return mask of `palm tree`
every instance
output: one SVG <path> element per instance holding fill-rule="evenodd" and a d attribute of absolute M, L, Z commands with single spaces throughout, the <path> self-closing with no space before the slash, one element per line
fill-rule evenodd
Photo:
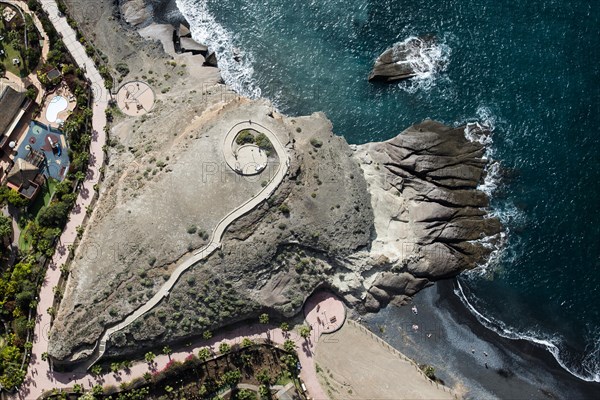
<path fill-rule="evenodd" d="M 206 361 L 211 356 L 211 352 L 209 348 L 205 347 L 202 347 L 198 352 L 198 358 L 204 365 L 206 370 L 207 376 L 210 372 L 208 364 Z"/>
<path fill-rule="evenodd" d="M 310 336 L 311 330 L 312 329 L 310 326 L 304 325 L 301 327 L 300 328 L 300 335 L 305 339 L 306 339 Z"/>
<path fill-rule="evenodd" d="M 86 176 L 86 175 L 83 171 L 79 171 L 75 173 L 75 177 L 77 181 L 82 182 L 85 180 Z"/>
<path fill-rule="evenodd" d="M 296 347 L 294 342 L 293 341 L 288 339 L 289 340 L 285 340 L 284 345 L 284 350 L 291 353 L 292 352 L 294 352 Z"/>
<path fill-rule="evenodd" d="M 4 245 L 4 247 L 8 247 L 8 240 L 12 239 L 13 232 L 12 225 L 12 220 L 4 215 L 0 215 L 0 240 Z"/>
<path fill-rule="evenodd" d="M 264 324 L 266 324 L 265 325 L 269 323 L 269 315 L 265 313 L 264 313 L 259 316 L 259 323 Z"/>
<path fill-rule="evenodd" d="M 228 344 L 224 342 L 219 345 L 219 351 L 221 354 L 225 354 L 229 352 L 231 350 L 231 346 Z"/>
<path fill-rule="evenodd" d="M 121 368 L 121 364 L 116 362 L 112 362 L 114 363 L 111 363 L 110 368 L 111 372 L 114 372 L 112 373 L 117 374 Z"/>
<path fill-rule="evenodd" d="M 261 399 L 266 399 L 271 398 L 271 392 L 267 385 L 260 385 L 259 388 L 259 394 L 261 397 Z"/>
<path fill-rule="evenodd" d="M 162 350 L 163 354 L 167 355 L 169 358 L 169 360 L 172 353 L 172 349 L 167 345 L 168 346 L 164 346 Z"/>
<path fill-rule="evenodd" d="M 92 366 L 91 371 L 93 375 L 97 376 L 97 377 L 101 375 L 103 371 L 102 372 L 102 368 L 100 365 L 96 364 L 97 365 Z"/>
<path fill-rule="evenodd" d="M 211 355 L 211 353 L 209 349 L 205 347 L 202 347 L 198 352 L 198 357 L 201 362 L 205 362 Z"/>
<path fill-rule="evenodd" d="M 145 355 L 145 359 L 147 363 L 152 364 L 154 361 L 156 357 L 156 355 L 152 352 L 147 352 Z"/>

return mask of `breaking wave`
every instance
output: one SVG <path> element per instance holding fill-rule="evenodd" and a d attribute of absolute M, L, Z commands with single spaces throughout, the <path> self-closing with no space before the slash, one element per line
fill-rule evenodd
<path fill-rule="evenodd" d="M 476 299 L 472 294 L 468 296 L 460 280 L 468 281 L 487 277 L 497 271 L 501 264 L 512 264 L 519 257 L 520 239 L 516 237 L 510 236 L 510 228 L 515 225 L 523 225 L 526 216 L 510 202 L 490 208 L 489 216 L 498 218 L 506 229 L 497 236 L 482 239 L 476 241 L 492 251 L 485 263 L 472 270 L 465 272 L 457 282 L 455 293 L 471 313 L 477 318 L 480 323 L 505 338 L 526 340 L 546 348 L 563 368 L 582 380 L 593 382 L 600 382 L 600 327 L 594 327 L 595 331 L 587 333 L 593 340 L 588 344 L 585 357 L 575 362 L 569 362 L 565 355 L 568 351 L 563 340 L 557 335 L 548 335 L 538 331 L 518 332 L 508 326 L 504 323 L 480 312 L 473 303 Z M 486 152 L 484 156 L 488 161 L 483 182 L 477 188 L 486 193 L 491 199 L 501 183 L 501 165 L 494 157 L 493 135 L 497 125 L 502 122 L 488 107 L 478 107 L 476 121 L 466 123 L 465 136 L 468 140 L 486 145 Z"/>
<path fill-rule="evenodd" d="M 484 315 L 478 311 L 474 305 L 469 301 L 464 289 L 459 280 L 457 280 L 457 287 L 454 291 L 462 302 L 481 324 L 497 333 L 502 337 L 515 340 L 525 340 L 543 347 L 551 353 L 561 367 L 580 379 L 590 382 L 600 382 L 600 363 L 599 359 L 600 353 L 600 328 L 596 327 L 596 332 L 592 332 L 594 339 L 593 344 L 588 345 L 588 349 L 586 349 L 586 356 L 581 360 L 570 363 L 566 360 L 563 353 L 566 352 L 563 340 L 557 336 L 549 336 L 538 331 L 524 332 L 518 332 L 506 326 L 503 322 Z"/>
<path fill-rule="evenodd" d="M 483 106 L 478 108 L 476 113 L 477 117 L 475 121 L 466 123 L 464 134 L 466 138 L 472 142 L 476 142 L 485 146 L 485 155 L 482 157 L 488 161 L 484 173 L 484 179 L 477 189 L 483 192 L 491 199 L 501 183 L 501 164 L 494 157 L 493 135 L 497 125 L 498 119 L 489 108 Z M 501 208 L 493 207 L 489 210 L 489 217 L 495 217 L 499 219 L 505 228 L 505 230 L 494 236 L 476 240 L 476 242 L 491 250 L 490 255 L 485 263 L 467 273 L 477 275 L 486 275 L 491 272 L 505 254 L 505 250 L 510 228 L 510 222 L 519 217 L 519 211 L 514 207 L 505 205 Z"/>
<path fill-rule="evenodd" d="M 431 42 L 425 41 L 415 36 L 411 36 L 403 41 L 399 42 L 394 45 L 394 50 L 406 47 L 407 46 L 415 50 L 406 59 L 416 73 L 416 77 L 400 82 L 399 85 L 402 89 L 410 93 L 414 93 L 420 90 L 427 91 L 434 87 L 437 79 L 441 72 L 445 71 L 449 62 L 452 50 L 443 39 L 439 42 Z"/>
<path fill-rule="evenodd" d="M 200 43 L 205 44 L 210 50 L 215 52 L 222 77 L 226 84 L 237 93 L 250 98 L 257 98 L 261 97 L 261 91 L 253 79 L 254 72 L 252 55 L 234 46 L 234 35 L 217 22 L 213 15 L 209 12 L 206 0 L 176 0 L 177 6 L 190 25 L 193 39 Z"/>

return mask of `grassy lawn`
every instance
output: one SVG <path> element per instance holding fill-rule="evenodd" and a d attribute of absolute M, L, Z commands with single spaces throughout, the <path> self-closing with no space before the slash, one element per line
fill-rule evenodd
<path fill-rule="evenodd" d="M 26 228 L 24 228 L 21 232 L 20 237 L 19 235 L 18 246 L 19 250 L 25 253 L 29 252 L 31 248 L 31 244 L 30 243 L 25 237 L 26 232 Z"/>
<path fill-rule="evenodd" d="M 288 384 L 290 382 L 292 382 L 292 380 L 287 374 L 283 373 L 282 373 L 278 378 L 276 382 L 275 381 L 275 385 L 280 385 L 284 386 Z"/>
<path fill-rule="evenodd" d="M 12 62 L 13 58 L 19 58 L 21 61 L 21 66 L 24 61 L 23 61 L 21 56 L 10 44 L 8 37 L 8 33 L 9 32 L 5 31 L 4 21 L 0 16 L 0 36 L 4 36 L 4 40 L 0 44 L 0 49 L 4 50 L 5 54 L 2 56 L 0 56 L 0 63 L 4 64 L 6 70 L 18 76 L 21 76 L 21 67 L 14 66 Z"/>
<path fill-rule="evenodd" d="M 30 213 L 34 216 L 36 220 L 42 208 L 48 205 L 52 196 L 55 192 L 58 181 L 52 179 L 48 179 L 47 182 L 42 189 L 42 192 L 38 196 L 35 201 L 30 207 Z"/>
<path fill-rule="evenodd" d="M 30 213 L 33 217 L 36 221 L 40 212 L 44 207 L 48 206 L 53 195 L 59 182 L 53 179 L 48 179 L 41 192 L 38 196 L 35 201 L 30 207 Z M 20 250 L 26 252 L 30 250 L 30 243 L 26 239 L 26 228 L 23 228 L 19 237 L 18 246 Z M 21 225 L 26 227 L 31 220 L 25 220 L 23 221 L 18 221 L 23 224 Z"/>

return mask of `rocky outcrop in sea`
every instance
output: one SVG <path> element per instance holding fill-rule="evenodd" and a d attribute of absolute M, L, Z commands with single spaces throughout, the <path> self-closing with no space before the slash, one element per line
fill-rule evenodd
<path fill-rule="evenodd" d="M 433 36 L 424 36 L 420 37 L 412 37 L 402 42 L 397 43 L 383 52 L 377 59 L 371 72 L 368 77 L 369 81 L 378 81 L 390 83 L 415 77 L 420 73 L 427 73 L 426 69 L 435 68 L 435 65 L 423 65 L 422 59 L 426 56 L 423 55 L 434 45 L 435 41 Z"/>
<path fill-rule="evenodd" d="M 227 105 L 223 112 L 205 117 L 210 120 L 197 130 L 198 137 L 205 137 L 212 123 L 228 124 L 228 119 L 243 114 L 279 133 L 290 155 L 289 173 L 269 200 L 228 227 L 220 250 L 183 274 L 168 296 L 142 318 L 112 336 L 105 355 L 122 356 L 151 348 L 154 344 L 190 339 L 207 330 L 213 331 L 267 312 L 275 319 L 288 319 L 299 313 L 306 298 L 318 288 L 328 287 L 342 297 L 350 307 L 358 311 L 374 312 L 391 302 L 401 303 L 435 280 L 451 277 L 486 260 L 490 251 L 480 240 L 498 234 L 502 229 L 498 220 L 487 215 L 488 198 L 477 188 L 485 174 L 484 146 L 465 138 L 465 127 L 453 128 L 431 121 L 415 125 L 389 141 L 350 147 L 342 137 L 333 134 L 331 124 L 323 114 L 291 118 L 276 114 L 264 101 L 237 100 Z M 135 293 L 153 294 L 143 286 L 147 280 L 135 277 L 159 274 L 168 276 L 161 266 L 177 261 L 169 259 L 156 265 L 140 262 L 131 264 L 139 271 L 127 283 L 115 272 L 109 280 L 94 282 L 94 290 L 109 297 L 102 300 L 82 296 L 76 281 L 98 265 L 79 260 L 73 267 L 72 284 L 66 292 L 51 336 L 49 351 L 56 365 L 70 366 L 89 357 L 98 339 L 109 322 L 114 324 L 115 301 L 121 301 L 120 310 L 132 310 L 141 304 Z M 149 248 L 167 247 L 160 254 L 167 254 L 169 242 L 164 236 L 144 234 Z M 118 213 L 119 206 L 107 202 L 98 218 L 109 219 Z M 153 195 L 153 185 L 139 189 L 133 202 Z M 89 232 L 90 237 L 103 226 L 102 220 L 94 222 Z M 131 268 L 113 263 L 106 267 L 127 271 Z M 113 306 L 113 314 L 106 310 L 109 300 Z M 185 201 L 185 195 L 173 194 Z M 175 208 L 173 218 L 180 218 Z"/>

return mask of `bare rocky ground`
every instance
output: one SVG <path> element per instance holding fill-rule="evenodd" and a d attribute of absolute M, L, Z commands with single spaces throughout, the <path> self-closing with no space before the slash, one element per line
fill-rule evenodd
<path fill-rule="evenodd" d="M 197 267 L 186 272 L 167 299 L 159 304 L 154 311 L 147 314 L 116 337 L 122 348 L 114 347 L 108 351 L 113 355 L 134 350 L 142 344 L 149 345 L 175 339 L 182 340 L 244 319 L 253 318 L 267 309 L 274 317 L 291 317 L 300 311 L 305 299 L 319 286 L 333 280 L 333 275 L 345 269 L 346 256 L 367 247 L 371 239 L 373 217 L 365 181 L 348 145 L 341 137 L 332 135 L 329 121 L 321 114 L 298 118 L 285 118 L 276 114 L 274 118 L 291 132 L 291 171 L 270 201 L 233 224 L 226 235 L 222 249 Z M 311 139 L 323 144 L 318 148 L 310 143 Z M 343 182 L 356 182 L 344 186 Z"/>
<path fill-rule="evenodd" d="M 220 84 L 217 69 L 201 66 L 203 57 L 170 54 L 171 26 L 151 24 L 144 15 L 139 16 L 140 34 L 120 19 L 111 1 L 98 1 L 95 8 L 72 7 L 82 29 L 107 56 L 112 66 L 125 61 L 131 72 L 122 81 L 139 78 L 152 84 L 158 100 L 151 113 L 139 118 L 119 117 L 111 133 L 110 161 L 98 204 L 84 235 L 51 336 L 49 352 L 58 365 L 87 357 L 106 325 L 120 320 L 154 294 L 177 262 L 204 243 L 203 233 L 209 233 L 221 216 L 257 192 L 274 168 L 269 168 L 257 179 L 238 180 L 220 161 L 219 138 L 237 121 L 251 119 L 268 126 L 288 149 L 291 160 L 290 171 L 271 199 L 229 227 L 220 250 L 185 273 L 170 293 L 157 307 L 111 338 L 106 355 L 113 356 L 135 353 L 173 341 L 185 340 L 267 311 L 274 317 L 291 317 L 299 312 L 304 301 L 318 286 L 331 287 L 354 309 L 374 311 L 392 301 L 403 302 L 433 280 L 454 275 L 484 259 L 490 251 L 474 240 L 500 232 L 499 222 L 486 216 L 487 198 L 475 189 L 484 174 L 483 147 L 467 141 L 459 129 L 452 130 L 431 122 L 421 125 L 390 141 L 351 148 L 342 137 L 333 135 L 331 124 L 322 113 L 290 119 L 273 111 L 267 102 L 240 99 Z M 208 182 L 206 174 L 206 164 L 212 169 Z M 146 10 L 134 1 L 138 12 Z M 192 224 L 198 232 L 187 233 Z M 164 46 L 152 39 L 162 39 Z"/>

